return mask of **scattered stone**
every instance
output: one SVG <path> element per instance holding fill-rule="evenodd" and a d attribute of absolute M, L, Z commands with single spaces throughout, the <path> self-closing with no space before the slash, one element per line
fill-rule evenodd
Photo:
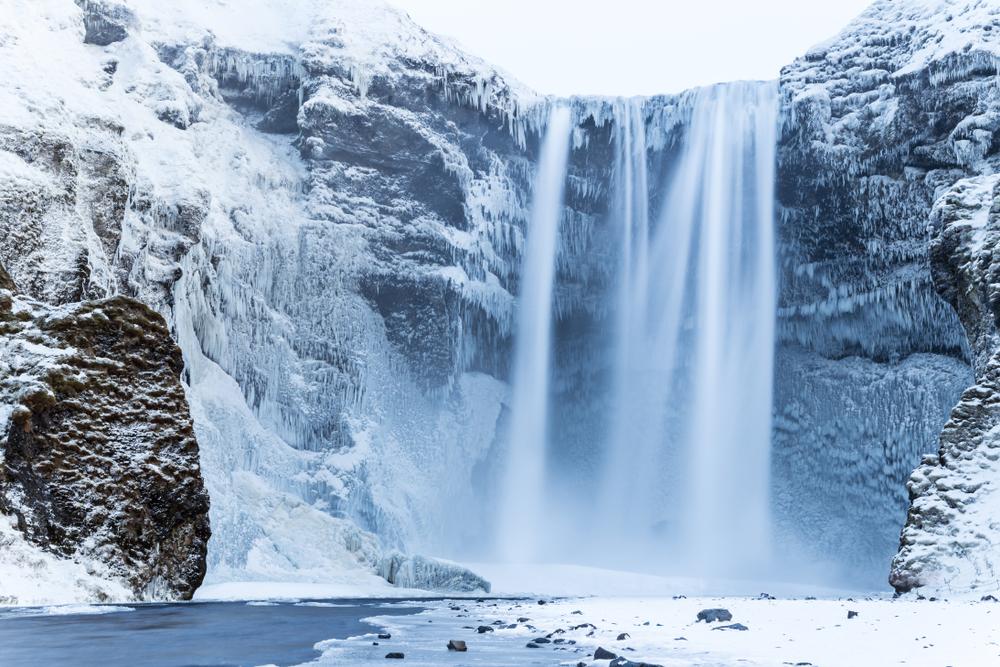
<path fill-rule="evenodd" d="M 776 600 L 777 598 L 767 593 L 761 593 L 758 599 L 767 600 Z"/>
<path fill-rule="evenodd" d="M 494 632 L 494 628 L 490 626 L 488 626 L 482 625 L 484 626 L 478 626 L 477 631 L 479 634 L 483 634 L 489 632 Z"/>
<path fill-rule="evenodd" d="M 848 614 L 848 619 L 852 619 L 859 615 L 859 613 L 855 611 L 850 611 L 849 609 Z"/>
<path fill-rule="evenodd" d="M 642 624 L 644 626 L 648 626 L 650 625 L 650 621 L 649 623 L 648 621 Z"/>
<path fill-rule="evenodd" d="M 551 640 L 547 638 L 537 638 L 533 640 L 531 640 L 535 643 L 540 644 L 551 643 Z"/>
<path fill-rule="evenodd" d="M 448 649 L 460 652 L 466 652 L 467 650 L 466 642 L 459 640 L 450 640 L 447 646 Z"/>
<path fill-rule="evenodd" d="M 548 603 L 547 602 L 546 600 L 538 600 L 538 602 L 536 602 L 540 605 L 544 605 Z"/>
<path fill-rule="evenodd" d="M 380 639 L 391 639 L 391 634 L 379 634 L 378 637 Z"/>
<path fill-rule="evenodd" d="M 492 623 L 492 625 L 499 626 L 499 625 L 503 625 L 505 624 L 501 621 L 497 620 Z"/>
<path fill-rule="evenodd" d="M 675 641 L 689 641 L 684 637 L 677 637 L 679 638 L 675 638 Z"/>
<path fill-rule="evenodd" d="M 616 641 L 622 641 L 626 639 L 626 638 L 630 638 L 630 635 L 627 633 L 620 633 L 617 638 Z"/>
<path fill-rule="evenodd" d="M 614 660 L 618 658 L 618 655 L 606 650 L 599 646 L 594 653 L 594 660 Z"/>
<path fill-rule="evenodd" d="M 609 667 L 663 667 L 661 666 L 650 663 L 630 661 L 623 657 L 619 657 L 611 662 Z"/>
<path fill-rule="evenodd" d="M 997 602 L 998 600 L 997 598 L 992 595 L 986 595 L 981 598 L 981 601 L 985 602 L 989 601 L 993 602 Z"/>
<path fill-rule="evenodd" d="M 525 623 L 530 621 L 532 619 L 525 617 L 520 617 L 517 619 L 519 623 Z"/>
<path fill-rule="evenodd" d="M 732 620 L 732 615 L 727 609 L 706 609 L 698 613 L 696 623 L 704 620 L 708 623 L 714 622 L 714 621 L 727 622 Z"/>
<path fill-rule="evenodd" d="M 747 631 L 748 627 L 738 623 L 735 624 L 713 628 L 713 630 L 728 630 Z"/>
<path fill-rule="evenodd" d="M 556 644 L 562 644 L 566 642 L 567 641 L 563 638 L 560 638 L 553 640 L 553 643 Z"/>
<path fill-rule="evenodd" d="M 386 659 L 404 659 L 404 655 L 403 653 L 395 652 L 391 652 L 386 655 Z"/>
<path fill-rule="evenodd" d="M 571 612 L 571 614 L 582 615 L 583 615 L 583 612 L 579 610 Z"/>
<path fill-rule="evenodd" d="M 485 602 L 485 600 L 481 598 L 480 598 L 476 600 L 477 603 L 481 603 Z"/>
<path fill-rule="evenodd" d="M 463 626 L 463 629 L 476 629 L 471 626 Z"/>
<path fill-rule="evenodd" d="M 686 596 L 682 595 L 676 595 L 678 596 L 673 596 L 673 600 L 687 599 Z"/>
<path fill-rule="evenodd" d="M 811 600 L 816 600 L 816 598 L 812 596 L 808 596 L 804 599 L 808 601 Z"/>
<path fill-rule="evenodd" d="M 541 646 L 536 643 L 532 642 L 530 642 L 525 646 L 528 648 L 542 648 Z"/>
<path fill-rule="evenodd" d="M 373 646 L 377 646 L 380 644 L 377 642 L 373 642 Z"/>
<path fill-rule="evenodd" d="M 517 628 L 517 624 L 510 624 L 508 625 L 504 626 L 500 629 L 515 629 Z"/>

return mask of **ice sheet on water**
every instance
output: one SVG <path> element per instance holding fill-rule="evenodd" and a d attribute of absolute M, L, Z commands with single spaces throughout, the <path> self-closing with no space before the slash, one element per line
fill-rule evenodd
<path fill-rule="evenodd" d="M 136 611 L 133 607 L 107 605 L 81 604 L 71 604 L 69 605 L 53 605 L 41 607 L 26 607 L 10 608 L 0 611 L 0 618 L 17 618 L 31 616 L 91 615 L 118 613 Z"/>

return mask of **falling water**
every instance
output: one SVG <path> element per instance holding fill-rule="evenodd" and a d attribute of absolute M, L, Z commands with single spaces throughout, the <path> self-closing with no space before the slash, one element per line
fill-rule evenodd
<path fill-rule="evenodd" d="M 550 116 L 541 152 L 525 252 L 520 293 L 520 309 L 516 343 L 511 422 L 508 454 L 499 510 L 497 539 L 504 559 L 509 562 L 530 562 L 539 555 L 538 517 L 545 501 L 545 467 L 553 284 L 555 279 L 556 253 L 567 167 L 571 126 L 569 108 L 555 107 Z"/>
<path fill-rule="evenodd" d="M 638 547 L 654 545 L 656 554 L 671 557 L 676 565 L 727 577 L 761 572 L 769 560 L 770 531 L 769 492 L 771 394 L 776 296 L 773 231 L 773 201 L 777 92 L 775 84 L 739 82 L 703 88 L 695 93 L 692 118 L 676 168 L 667 188 L 661 215 L 651 239 L 648 232 L 645 130 L 638 103 L 627 103 L 617 115 L 616 215 L 621 225 L 622 251 L 616 350 L 613 358 L 616 385 L 601 505 L 603 530 Z"/>

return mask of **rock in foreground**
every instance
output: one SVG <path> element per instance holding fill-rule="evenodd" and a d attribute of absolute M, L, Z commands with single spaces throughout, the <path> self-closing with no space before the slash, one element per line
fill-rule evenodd
<path fill-rule="evenodd" d="M 180 351 L 171 338 L 163 318 L 137 301 L 123 297 L 56 308 L 15 297 L 5 289 L 0 295 L 0 512 L 13 518 L 26 541 L 57 557 L 85 564 L 104 578 L 121 584 L 139 600 L 190 599 L 206 574 L 209 499 L 200 472 L 198 446 L 180 378 L 183 365 Z"/>

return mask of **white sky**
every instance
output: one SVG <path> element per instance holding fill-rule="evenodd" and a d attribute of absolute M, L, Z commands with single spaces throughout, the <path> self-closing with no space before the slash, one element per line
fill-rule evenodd
<path fill-rule="evenodd" d="M 869 0 L 508 0 L 388 0 L 392 4 L 408 12 L 416 22 L 432 32 L 454 37 L 469 51 L 506 70 L 540 93 L 566 96 L 572 94 L 643 95 L 674 92 L 722 81 L 777 78 L 779 70 L 814 44 L 833 36 L 870 4 Z"/>

